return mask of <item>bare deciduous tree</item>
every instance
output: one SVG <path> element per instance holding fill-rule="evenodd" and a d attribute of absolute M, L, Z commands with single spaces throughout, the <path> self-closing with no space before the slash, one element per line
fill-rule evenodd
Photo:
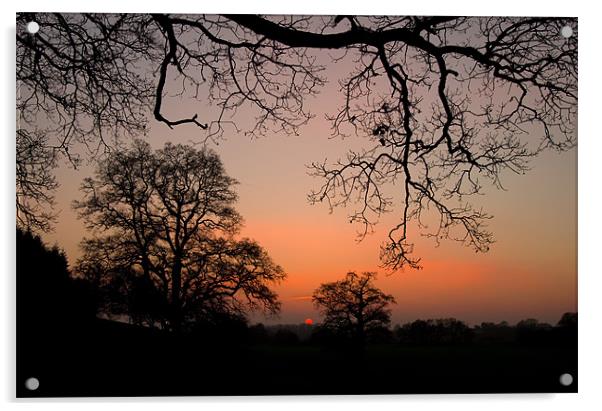
<path fill-rule="evenodd" d="M 562 18 L 339 16 L 164 15 L 48 14 L 20 14 L 17 21 L 38 20 L 43 30 L 35 36 L 17 34 L 18 75 L 23 95 L 18 104 L 25 125 L 47 124 L 60 134 L 60 146 L 66 149 L 72 140 L 107 145 L 106 131 L 136 133 L 146 129 L 146 111 L 171 128 L 184 124 L 196 126 L 206 139 L 219 139 L 232 117 L 243 104 L 253 106 L 258 116 L 249 133 L 264 134 L 271 130 L 295 133 L 312 117 L 305 104 L 307 97 L 316 94 L 325 82 L 322 61 L 316 51 L 329 50 L 352 69 L 340 82 L 343 105 L 329 117 L 335 137 L 353 133 L 365 137 L 370 148 L 349 154 L 337 162 L 315 162 L 310 169 L 324 184 L 308 196 L 311 202 L 327 202 L 331 207 L 358 205 L 349 218 L 360 225 L 360 239 L 367 235 L 384 212 L 399 211 L 399 223 L 392 227 L 382 248 L 382 261 L 387 268 L 420 267 L 409 238 L 411 221 L 438 241 L 449 237 L 480 251 L 486 251 L 494 239 L 485 224 L 490 215 L 472 205 L 466 198 L 481 192 L 485 183 L 500 187 L 502 171 L 525 173 L 530 159 L 545 149 L 567 150 L 575 145 L 577 94 L 577 20 Z M 178 94 L 188 93 L 220 109 L 214 117 L 202 118 L 202 113 L 192 113 L 187 118 L 170 118 L 163 110 L 170 77 L 178 80 Z M 422 224 L 428 209 L 435 211 L 439 221 L 431 231 Z M 560 29 L 569 24 L 575 33 L 569 38 L 561 37 Z"/>
<path fill-rule="evenodd" d="M 343 280 L 322 284 L 314 293 L 312 299 L 315 305 L 324 316 L 323 326 L 348 335 L 361 345 L 365 343 L 367 335 L 373 330 L 388 326 L 390 322 L 390 311 L 387 306 L 395 303 L 394 297 L 384 293 L 372 283 L 377 274 L 373 272 L 365 272 L 360 275 L 350 271 Z"/>
<path fill-rule="evenodd" d="M 78 263 L 77 271 L 105 292 L 108 314 L 127 314 L 135 321 L 179 331 L 188 321 L 206 318 L 218 314 L 244 314 L 247 309 L 262 309 L 271 313 L 279 312 L 280 303 L 270 286 L 285 278 L 284 272 L 257 243 L 249 239 L 236 240 L 235 236 L 241 224 L 241 217 L 232 207 L 237 197 L 232 188 L 235 180 L 226 175 L 219 157 L 212 151 L 167 143 L 163 149 L 153 152 L 147 143 L 137 140 L 132 149 L 112 153 L 99 164 L 95 177 L 86 179 L 82 186 L 85 198 L 74 204 L 90 228 L 102 234 L 82 242 L 84 254 Z"/>
<path fill-rule="evenodd" d="M 57 160 L 55 151 L 48 147 L 45 136 L 21 129 L 17 131 L 16 150 L 16 210 L 17 226 L 31 231 L 49 231 L 56 215 L 51 211 L 54 203 L 53 191 L 58 185 L 53 172 Z"/>

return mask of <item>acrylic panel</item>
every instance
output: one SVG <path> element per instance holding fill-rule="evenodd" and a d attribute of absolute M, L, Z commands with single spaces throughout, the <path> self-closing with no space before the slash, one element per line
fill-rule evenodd
<path fill-rule="evenodd" d="M 16 22 L 16 110 L 17 397 L 577 392 L 577 18 L 509 17 L 19 13 Z"/>

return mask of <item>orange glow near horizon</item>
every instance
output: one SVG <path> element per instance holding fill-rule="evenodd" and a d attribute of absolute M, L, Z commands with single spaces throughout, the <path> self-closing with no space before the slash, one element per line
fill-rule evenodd
<path fill-rule="evenodd" d="M 576 150 L 563 153 L 546 152 L 531 162 L 532 170 L 525 175 L 503 174 L 506 191 L 487 188 L 485 195 L 472 198 L 472 202 L 494 216 L 489 225 L 496 242 L 488 253 L 479 254 L 456 243 L 444 240 L 438 247 L 413 226 L 408 234 L 424 267 L 421 271 L 409 270 L 389 275 L 379 267 L 379 247 L 386 237 L 386 232 L 399 220 L 399 203 L 378 222 L 375 232 L 358 243 L 355 226 L 346 219 L 352 209 L 337 209 L 332 215 L 324 205 L 308 205 L 307 194 L 322 182 L 307 175 L 306 165 L 314 161 L 333 161 L 344 156 L 349 149 L 361 149 L 366 141 L 361 137 L 331 140 L 328 121 L 320 120 L 340 103 L 336 77 L 346 73 L 346 68 L 328 69 L 331 80 L 320 96 L 308 100 L 316 117 L 295 136 L 276 134 L 256 139 L 233 133 L 213 148 L 221 157 L 228 174 L 239 181 L 237 209 L 246 221 L 241 235 L 255 239 L 288 274 L 287 279 L 275 287 L 283 304 L 280 318 L 267 318 L 258 314 L 252 314 L 251 321 L 273 323 L 304 323 L 308 318 L 320 322 L 320 316 L 311 301 L 312 292 L 322 283 L 340 279 L 349 271 L 378 271 L 376 283 L 384 292 L 394 295 L 398 303 L 392 307 L 392 324 L 423 318 L 454 317 L 472 324 L 484 321 L 508 321 L 512 323 L 528 317 L 556 323 L 564 311 L 577 311 L 576 194 Z M 76 170 L 63 165 L 58 172 L 57 210 L 62 210 L 55 232 L 45 237 L 49 245 L 56 243 L 65 249 L 72 266 L 80 254 L 78 244 L 87 233 L 70 206 L 73 200 L 81 198 L 78 188 L 83 178 L 91 174 L 93 167 L 85 165 Z M 168 141 L 186 144 L 200 139 L 197 127 L 180 126 L 173 130 L 152 121 L 148 140 L 156 149 Z M 176 118 L 202 111 L 205 117 L 213 115 L 211 109 L 195 99 L 176 103 L 168 101 L 164 109 Z M 248 128 L 254 117 L 252 112 L 241 109 L 237 118 L 241 129 Z"/>

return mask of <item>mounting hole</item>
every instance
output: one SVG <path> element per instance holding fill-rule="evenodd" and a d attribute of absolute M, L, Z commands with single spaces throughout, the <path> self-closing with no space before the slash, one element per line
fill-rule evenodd
<path fill-rule="evenodd" d="M 26 26 L 27 32 L 31 34 L 35 34 L 39 31 L 40 27 L 38 23 L 34 21 L 30 21 L 32 22 L 28 22 Z"/>
<path fill-rule="evenodd" d="M 573 35 L 573 29 L 569 26 L 568 25 L 561 28 L 560 33 L 562 36 L 563 37 L 568 39 L 569 38 Z"/>
<path fill-rule="evenodd" d="M 40 384 L 38 379 L 34 377 L 30 377 L 32 378 L 28 378 L 25 382 L 25 386 L 28 390 L 33 391 L 37 390 L 38 389 Z"/>
<path fill-rule="evenodd" d="M 573 382 L 573 377 L 572 375 L 568 373 L 565 373 L 561 375 L 559 379 L 561 385 L 566 386 L 570 386 Z"/>

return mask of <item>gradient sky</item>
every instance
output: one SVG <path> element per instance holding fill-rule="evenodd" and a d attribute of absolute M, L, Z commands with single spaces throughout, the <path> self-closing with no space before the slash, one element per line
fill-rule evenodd
<path fill-rule="evenodd" d="M 266 319 L 258 314 L 252 317 L 254 321 L 296 323 L 308 318 L 320 319 L 309 298 L 321 283 L 340 279 L 349 271 L 379 271 L 377 286 L 396 297 L 397 303 L 393 308 L 393 324 L 423 318 L 455 317 L 473 324 L 485 321 L 507 321 L 514 323 L 525 318 L 535 318 L 555 324 L 564 312 L 577 310 L 577 217 L 576 150 L 563 153 L 546 152 L 531 163 L 532 170 L 525 175 L 504 174 L 505 192 L 488 186 L 483 195 L 471 200 L 495 217 L 488 225 L 497 240 L 488 253 L 479 254 L 454 242 L 444 242 L 438 247 L 430 240 L 422 238 L 415 229 L 410 232 L 410 241 L 416 243 L 416 255 L 422 257 L 423 271 L 409 270 L 389 275 L 379 267 L 379 248 L 388 230 L 399 218 L 399 208 L 382 218 L 374 233 L 358 244 L 356 240 L 356 226 L 349 224 L 346 216 L 351 210 L 339 209 L 330 215 L 325 205 L 309 206 L 306 197 L 311 188 L 318 188 L 321 181 L 307 175 L 306 164 L 327 158 L 332 161 L 344 156 L 348 149 L 363 147 L 364 138 L 330 139 L 330 125 L 323 116 L 336 108 L 341 98 L 336 81 L 346 70 L 344 63 L 330 68 L 327 73 L 329 82 L 318 97 L 309 99 L 307 103 L 316 117 L 295 136 L 276 134 L 254 139 L 233 131 L 217 146 L 212 146 L 220 155 L 228 173 L 240 182 L 238 209 L 246 221 L 242 234 L 258 241 L 287 272 L 288 279 L 276 287 L 283 304 L 280 318 Z M 57 172 L 61 185 L 56 197 L 60 216 L 54 233 L 45 236 L 46 241 L 64 248 L 72 265 L 79 256 L 78 244 L 86 232 L 71 208 L 71 202 L 81 197 L 78 189 L 82 179 L 91 173 L 92 167 L 86 164 L 76 171 L 64 165 Z M 148 140 L 155 149 L 167 142 L 185 143 L 202 141 L 203 136 L 195 126 L 181 126 L 173 130 L 152 120 Z M 210 117 L 213 110 L 200 100 L 168 100 L 164 111 L 174 118 L 198 113 L 202 117 Z M 252 112 L 242 109 L 235 120 L 243 130 L 253 121 Z"/>

